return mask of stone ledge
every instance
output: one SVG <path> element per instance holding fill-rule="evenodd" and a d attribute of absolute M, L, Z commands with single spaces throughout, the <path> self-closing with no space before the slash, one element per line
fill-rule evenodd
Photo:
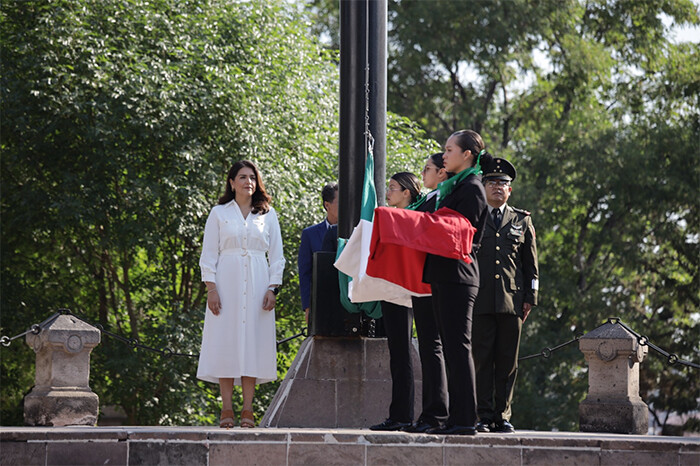
<path fill-rule="evenodd" d="M 700 464 L 700 437 L 658 437 L 637 435 L 520 431 L 514 434 L 480 434 L 476 436 L 443 436 L 394 432 L 375 432 L 364 429 L 268 428 L 222 430 L 215 427 L 182 427 L 0 427 L 0 465 L 21 464 L 101 464 L 107 461 L 111 464 L 230 464 L 233 458 L 244 464 L 358 464 L 363 465 L 386 464 L 478 464 L 489 463 L 523 465 L 530 464 L 579 464 L 594 465 L 633 464 Z"/>

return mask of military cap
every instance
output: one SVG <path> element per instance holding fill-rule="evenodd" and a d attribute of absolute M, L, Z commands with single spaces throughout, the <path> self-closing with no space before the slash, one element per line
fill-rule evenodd
<path fill-rule="evenodd" d="M 492 179 L 512 181 L 516 178 L 516 171 L 513 165 L 505 159 L 501 158 L 494 158 L 487 166 L 483 167 L 483 171 L 482 180 L 486 181 Z"/>

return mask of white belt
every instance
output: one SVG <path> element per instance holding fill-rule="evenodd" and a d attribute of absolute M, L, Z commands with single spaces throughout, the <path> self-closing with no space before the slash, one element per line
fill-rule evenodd
<path fill-rule="evenodd" d="M 251 255 L 249 256 L 254 256 L 265 257 L 265 251 L 257 250 L 253 250 L 241 248 L 233 248 L 229 249 L 226 249 L 219 252 L 219 256 L 231 255 L 246 256 Z"/>

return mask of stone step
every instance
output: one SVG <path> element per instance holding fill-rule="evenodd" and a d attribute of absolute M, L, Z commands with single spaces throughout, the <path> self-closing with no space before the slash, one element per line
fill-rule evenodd
<path fill-rule="evenodd" d="M 479 434 L 475 436 L 446 436 L 370 431 L 366 429 L 283 428 L 225 429 L 210 427 L 0 427 L 0 465 L 90 465 L 94 464 L 127 465 L 216 465 L 220 464 L 265 465 L 380 465 L 421 465 L 486 464 L 519 465 L 541 464 L 554 465 L 580 464 L 591 465 L 700 465 L 700 437 L 664 437 L 637 435 L 520 431 L 513 434 Z"/>

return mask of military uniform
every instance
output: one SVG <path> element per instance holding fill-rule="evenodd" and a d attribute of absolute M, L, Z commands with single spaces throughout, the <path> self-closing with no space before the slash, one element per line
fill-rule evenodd
<path fill-rule="evenodd" d="M 537 305 L 538 281 L 538 264 L 535 231 L 529 212 L 506 205 L 501 206 L 502 218 L 497 228 L 492 215 L 494 208 L 489 206 L 489 214 L 477 255 L 480 274 L 480 288 L 474 307 L 473 338 L 473 352 L 476 372 L 477 408 L 481 427 L 484 423 L 493 430 L 503 426 L 503 420 L 509 428 L 502 431 L 513 432 L 512 427 L 508 422 L 511 416 L 511 403 L 517 371 L 517 363 L 524 303 Z M 491 171 L 484 174 L 484 180 L 495 179 L 510 181 L 515 178 L 515 169 L 504 159 L 494 159 L 497 168 L 491 166 Z"/>

